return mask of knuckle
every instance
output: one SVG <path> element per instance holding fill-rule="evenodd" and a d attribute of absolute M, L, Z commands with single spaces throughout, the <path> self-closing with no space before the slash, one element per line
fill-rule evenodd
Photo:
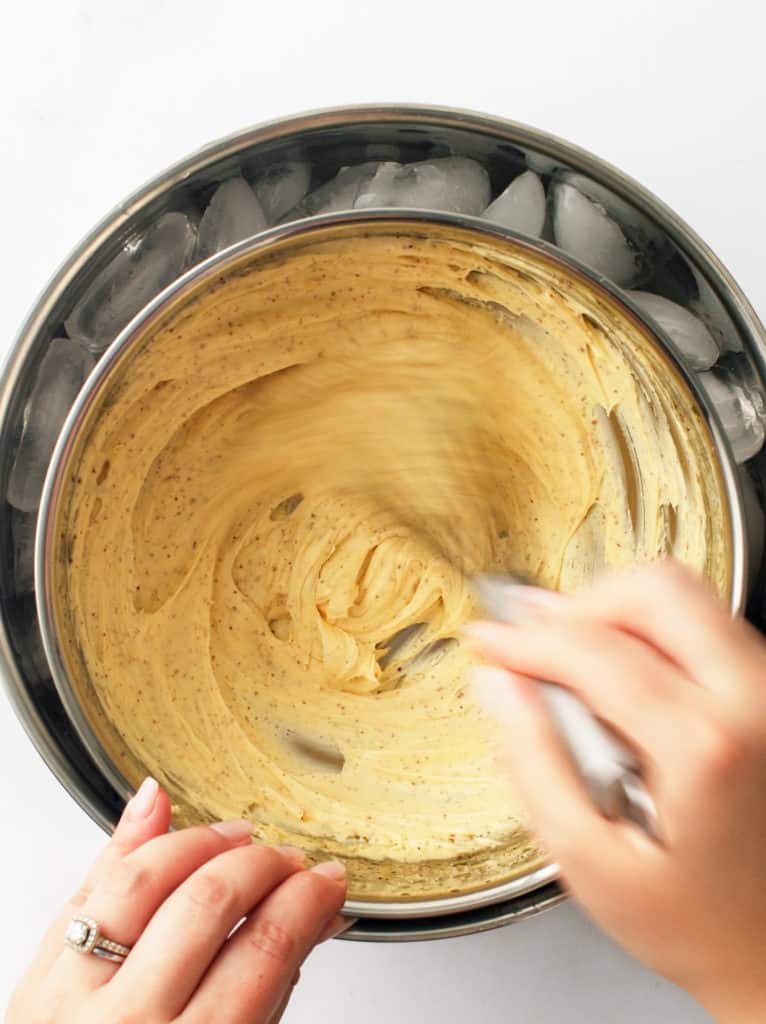
<path fill-rule="evenodd" d="M 709 604 L 710 609 L 717 609 L 719 603 L 711 586 L 704 578 L 688 566 L 676 560 L 666 559 L 645 568 L 643 579 L 643 594 L 645 602 L 657 602 L 656 607 L 660 609 L 666 606 L 669 598 L 685 602 L 693 601 L 697 607 L 702 608 L 701 599 Z"/>
<path fill-rule="evenodd" d="M 699 730 L 696 744 L 698 752 L 698 773 L 703 784 L 716 781 L 726 781 L 737 774 L 746 757 L 745 743 L 731 728 L 720 723 L 708 723 Z"/>
<path fill-rule="evenodd" d="M 667 558 L 640 566 L 634 570 L 633 582 L 637 581 L 647 593 L 654 594 L 658 589 L 671 587 L 677 590 L 685 590 L 698 585 L 696 578 L 690 569 L 677 560 Z"/>
<path fill-rule="evenodd" d="M 217 872 L 209 871 L 201 871 L 191 877 L 183 887 L 185 894 L 191 903 L 209 911 L 214 911 L 225 914 L 232 909 L 236 898 L 236 891 L 233 882 L 227 877 Z"/>
<path fill-rule="evenodd" d="M 284 867 L 284 860 L 281 854 L 275 849 L 269 846 L 252 844 L 251 846 L 243 848 L 241 855 L 252 860 L 254 868 L 275 873 Z"/>
<path fill-rule="evenodd" d="M 604 611 L 609 612 L 617 608 L 652 607 L 661 595 L 666 601 L 669 592 L 679 596 L 698 589 L 700 585 L 693 573 L 686 566 L 672 559 L 664 559 L 635 566 L 614 577 L 606 577 L 598 591 Z"/>
<path fill-rule="evenodd" d="M 585 650 L 589 651 L 591 655 L 600 659 L 612 659 L 621 657 L 624 653 L 624 640 L 615 630 L 603 625 L 593 625 L 583 627 L 579 645 Z"/>
<path fill-rule="evenodd" d="M 556 646 L 561 650 L 570 650 L 586 646 L 588 637 L 596 631 L 597 627 L 586 623 L 570 622 L 563 622 L 558 624 L 554 635 L 552 628 L 543 626 L 539 627 L 536 638 L 541 645 L 550 645 L 555 637 Z"/>
<path fill-rule="evenodd" d="M 262 920 L 255 920 L 247 930 L 247 942 L 250 947 L 280 962 L 287 962 L 294 958 L 297 944 L 296 939 L 288 930 L 275 920 L 267 918 Z"/>
<path fill-rule="evenodd" d="M 72 895 L 69 902 L 74 907 L 82 907 L 87 901 L 91 892 L 91 888 L 84 884 Z"/>
<path fill-rule="evenodd" d="M 119 831 L 112 836 L 109 844 L 108 851 L 112 856 L 125 857 L 134 849 L 133 845 L 127 841 L 127 839 L 120 836 Z"/>
<path fill-rule="evenodd" d="M 127 859 L 117 864 L 104 880 L 102 884 L 104 889 L 110 896 L 114 896 L 124 899 L 136 899 L 151 891 L 153 884 L 153 874 L 147 867 Z"/>
<path fill-rule="evenodd" d="M 613 660 L 624 655 L 622 639 L 615 630 L 599 623 L 569 623 L 561 637 L 562 648 L 566 650 L 570 662 L 572 652 L 578 652 L 577 664 L 583 666 L 585 674 L 589 675 L 606 660 Z"/>
<path fill-rule="evenodd" d="M 668 558 L 643 567 L 641 571 L 647 580 L 659 579 L 682 586 L 686 586 L 695 582 L 695 578 L 690 569 L 677 560 Z"/>
<path fill-rule="evenodd" d="M 342 898 L 339 893 L 337 883 L 331 883 L 325 878 L 310 871 L 305 871 L 292 877 L 289 881 L 290 895 L 296 906 L 300 908 L 302 920 L 306 922 L 309 930 L 324 919 L 328 913 L 333 912 L 337 909 Z"/>

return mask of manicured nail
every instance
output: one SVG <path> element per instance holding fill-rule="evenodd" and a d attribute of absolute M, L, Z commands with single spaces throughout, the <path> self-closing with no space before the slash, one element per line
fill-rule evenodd
<path fill-rule="evenodd" d="M 305 852 L 299 848 L 287 845 L 282 845 L 272 847 L 288 859 L 300 867 L 305 867 L 307 861 L 307 857 Z"/>
<path fill-rule="evenodd" d="M 318 941 L 320 943 L 336 937 L 342 934 L 350 928 L 357 922 L 358 918 L 346 917 L 339 914 L 333 917 L 328 923 L 320 935 Z"/>
<path fill-rule="evenodd" d="M 494 666 L 479 666 L 470 670 L 469 679 L 476 698 L 485 711 L 494 716 L 508 717 L 514 714 L 521 704 L 519 690 L 515 684 L 515 677 L 504 669 Z"/>
<path fill-rule="evenodd" d="M 244 819 L 235 819 L 211 824 L 210 828 L 225 838 L 232 840 L 242 840 L 252 835 L 252 823 Z"/>
<path fill-rule="evenodd" d="M 314 866 L 311 870 L 312 872 L 329 878 L 336 881 L 345 881 L 346 877 L 346 869 L 344 865 L 337 861 L 330 861 Z"/>
<path fill-rule="evenodd" d="M 153 777 L 146 777 L 126 808 L 126 817 L 134 822 L 145 819 L 149 816 L 154 808 L 159 791 L 159 784 Z"/>

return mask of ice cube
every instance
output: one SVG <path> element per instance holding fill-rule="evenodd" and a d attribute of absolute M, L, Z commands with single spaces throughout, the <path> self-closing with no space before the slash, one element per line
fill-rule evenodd
<path fill-rule="evenodd" d="M 405 165 L 391 161 L 380 163 L 374 175 L 363 183 L 355 200 L 354 206 L 358 209 L 364 209 L 380 207 L 391 207 L 397 205 L 394 200 L 397 188 L 397 182 L 401 183 Z"/>
<path fill-rule="evenodd" d="M 662 229 L 649 217 L 634 205 L 603 184 L 587 176 L 571 171 L 558 170 L 554 176 L 554 180 L 563 182 L 572 186 L 589 199 L 602 207 L 612 219 L 620 226 L 635 249 L 645 257 L 643 270 L 647 272 L 651 269 L 653 257 L 657 255 L 667 256 L 670 252 L 667 237 Z"/>
<path fill-rule="evenodd" d="M 290 220 L 327 212 L 380 207 L 411 208 L 450 211 L 478 215 L 487 207 L 490 194 L 489 178 L 484 168 L 474 160 L 460 157 L 447 157 L 403 165 L 395 162 L 368 162 L 344 168 L 331 180 L 304 198 L 284 219 Z"/>
<path fill-rule="evenodd" d="M 628 295 L 639 308 L 643 312 L 663 330 L 677 346 L 690 368 L 699 371 L 707 370 L 715 364 L 719 355 L 719 347 L 704 323 L 692 313 L 667 298 L 643 291 L 628 291 Z"/>
<path fill-rule="evenodd" d="M 766 416 L 766 407 L 762 394 L 756 389 L 723 377 L 712 371 L 698 373 L 697 378 L 715 409 L 731 445 L 735 460 L 740 464 L 756 455 L 763 446 L 765 434 L 764 423 Z"/>
<path fill-rule="evenodd" d="M 602 205 L 591 200 L 571 184 L 559 181 L 552 185 L 553 225 L 556 244 L 616 284 L 625 286 L 635 283 L 640 276 L 641 264 L 639 256 L 629 242 L 623 230 L 617 222 L 611 218 Z"/>
<path fill-rule="evenodd" d="M 511 183 L 483 212 L 482 217 L 505 227 L 536 237 L 541 236 L 546 214 L 546 198 L 543 184 L 539 176 L 532 171 L 527 170 L 515 178 Z"/>
<path fill-rule="evenodd" d="M 9 477 L 7 498 L 10 504 L 22 511 L 31 512 L 37 509 L 50 458 L 61 428 L 75 399 L 94 364 L 94 357 L 81 346 L 67 338 L 60 338 L 52 341 L 40 364 L 34 385 L 26 405 L 22 432 Z"/>
<path fill-rule="evenodd" d="M 13 563 L 13 579 L 16 594 L 31 593 L 34 589 L 34 546 L 37 516 L 36 512 L 23 512 L 15 508 L 11 508 L 10 522 Z"/>
<path fill-rule="evenodd" d="M 266 217 L 259 201 L 250 185 L 242 177 L 235 177 L 222 183 L 214 193 L 200 221 L 197 251 L 199 259 L 203 259 L 265 229 L 267 225 Z"/>
<path fill-rule="evenodd" d="M 306 196 L 283 217 L 283 221 L 290 221 L 309 216 L 325 213 L 351 210 L 363 184 L 369 182 L 375 175 L 380 165 L 377 160 L 343 168 L 330 180 Z"/>
<path fill-rule="evenodd" d="M 477 161 L 463 157 L 446 157 L 402 165 L 391 162 L 381 164 L 376 174 L 364 183 L 355 202 L 355 208 L 388 207 L 422 209 L 478 215 L 487 208 L 490 196 L 490 182 L 486 171 Z"/>
<path fill-rule="evenodd" d="M 164 288 L 175 280 L 192 261 L 197 236 L 196 227 L 184 213 L 172 212 L 161 215 L 142 237 L 129 243 L 90 285 L 65 322 L 68 334 L 95 353 L 103 352 L 127 323 Z"/>
<path fill-rule="evenodd" d="M 308 163 L 296 161 L 288 161 L 273 165 L 257 180 L 254 189 L 269 224 L 275 224 L 301 201 L 308 191 L 311 175 L 311 169 Z"/>

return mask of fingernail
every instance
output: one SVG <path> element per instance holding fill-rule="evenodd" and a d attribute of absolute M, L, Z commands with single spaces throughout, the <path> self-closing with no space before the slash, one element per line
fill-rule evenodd
<path fill-rule="evenodd" d="M 273 848 L 298 866 L 305 867 L 307 861 L 307 857 L 305 852 L 299 848 L 287 845 L 273 846 Z"/>
<path fill-rule="evenodd" d="M 507 716 L 513 714 L 521 704 L 519 689 L 515 684 L 516 678 L 506 670 L 495 666 L 480 666 L 469 670 L 469 680 L 476 698 L 485 711 L 492 715 L 500 715 Z"/>
<path fill-rule="evenodd" d="M 148 818 L 154 808 L 159 791 L 159 784 L 153 777 L 146 777 L 135 794 L 128 803 L 126 809 L 126 817 L 133 821 L 137 821 Z"/>
<path fill-rule="evenodd" d="M 335 915 L 328 923 L 320 935 L 318 941 L 320 943 L 336 937 L 342 934 L 350 928 L 357 922 L 358 918 L 347 917 L 340 915 Z"/>
<path fill-rule="evenodd" d="M 312 872 L 329 878 L 336 881 L 345 881 L 346 877 L 346 868 L 340 861 L 330 861 L 314 866 L 311 870 Z"/>
<path fill-rule="evenodd" d="M 225 838 L 232 840 L 241 840 L 252 835 L 252 824 L 248 820 L 242 819 L 235 819 L 211 824 L 210 828 Z"/>

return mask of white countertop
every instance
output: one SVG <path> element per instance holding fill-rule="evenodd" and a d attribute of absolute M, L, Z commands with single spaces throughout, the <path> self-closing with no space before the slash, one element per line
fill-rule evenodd
<path fill-rule="evenodd" d="M 265 119 L 320 106 L 390 100 L 462 106 L 524 121 L 566 137 L 614 163 L 653 190 L 693 226 L 731 269 L 762 317 L 766 314 L 766 275 L 763 268 L 766 205 L 760 200 L 766 163 L 764 17 L 750 0 L 633 2 L 466 3 L 396 0 L 380 3 L 293 0 L 292 4 L 187 0 L 26 0 L 4 15 L 0 91 L 4 245 L 0 254 L 0 356 L 49 276 L 76 243 L 116 202 L 162 168 L 212 139 Z M 708 1019 L 681 993 L 631 960 L 592 927 L 572 905 L 566 905 L 529 921 L 480 936 L 427 944 L 383 945 L 332 942 L 313 955 L 286 1018 L 287 1024 L 417 1021 L 421 1024 L 597 1022 L 691 1024 Z M 7 707 L 0 704 L 1 817 L 4 841 L 0 894 L 4 925 L 0 942 L 0 1007 L 47 920 L 94 855 L 103 838 L 46 769 Z"/>

